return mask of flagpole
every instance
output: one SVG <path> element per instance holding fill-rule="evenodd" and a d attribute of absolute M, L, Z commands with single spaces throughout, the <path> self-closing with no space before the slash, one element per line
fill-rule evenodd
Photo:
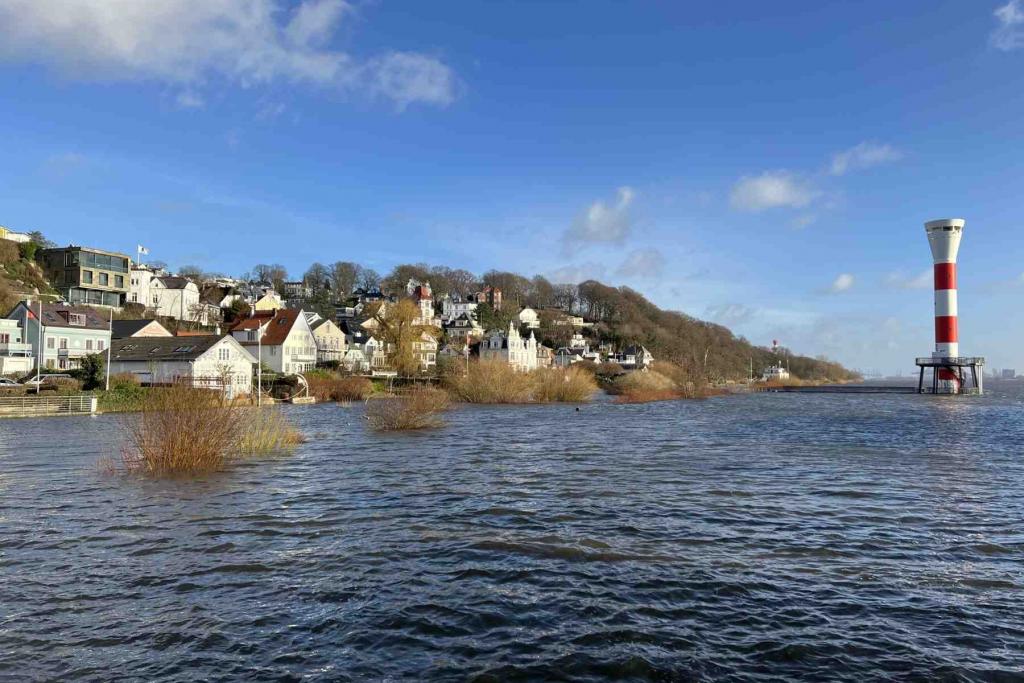
<path fill-rule="evenodd" d="M 110 388 L 110 365 L 112 341 L 112 330 L 113 308 L 110 309 L 110 320 L 109 327 L 110 337 L 107 342 L 106 374 L 105 383 L 105 391 L 109 392 Z"/>
<path fill-rule="evenodd" d="M 43 304 L 42 297 L 40 297 L 39 304 L 39 315 L 37 321 L 37 334 L 39 350 L 37 363 L 36 386 L 36 393 L 39 394 L 40 384 L 41 368 L 43 361 L 43 335 L 42 331 L 43 309 Z M 29 313 L 31 313 L 30 306 L 29 308 Z"/>

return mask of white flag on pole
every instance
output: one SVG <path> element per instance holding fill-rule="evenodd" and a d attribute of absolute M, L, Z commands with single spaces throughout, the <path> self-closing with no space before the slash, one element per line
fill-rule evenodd
<path fill-rule="evenodd" d="M 139 245 L 138 244 L 137 249 L 139 255 L 148 255 L 149 253 L 149 249 L 143 246 Z"/>

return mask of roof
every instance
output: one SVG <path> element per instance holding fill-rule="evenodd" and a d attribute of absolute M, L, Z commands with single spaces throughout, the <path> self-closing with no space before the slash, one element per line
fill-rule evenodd
<path fill-rule="evenodd" d="M 313 322 L 310 326 L 313 332 L 326 324 L 333 322 L 330 320 L 325 318 L 321 318 Z"/>
<path fill-rule="evenodd" d="M 186 361 L 195 360 L 226 337 L 218 335 L 203 335 L 184 338 L 171 337 L 114 339 L 110 347 L 111 362 L 118 361 L 128 362 L 135 361 L 145 362 L 160 361 Z"/>
<path fill-rule="evenodd" d="M 279 345 L 283 344 L 298 318 L 302 315 L 302 311 L 298 309 L 279 309 L 274 312 L 272 318 L 269 312 L 262 315 L 258 314 L 252 317 L 244 318 L 232 327 L 230 331 L 255 329 L 267 325 L 260 341 L 264 345 Z M 242 342 L 255 344 L 257 342 Z"/>
<path fill-rule="evenodd" d="M 187 285 L 192 284 L 187 278 L 175 276 L 161 276 L 163 277 L 154 278 L 158 280 L 168 289 L 183 289 L 187 287 Z"/>
<path fill-rule="evenodd" d="M 165 329 L 158 321 L 150 319 L 139 319 L 137 320 L 114 320 L 112 324 L 112 339 L 119 339 L 132 337 L 139 332 L 148 326 L 154 323 L 162 329 L 170 336 L 170 332 Z"/>
<path fill-rule="evenodd" d="M 430 286 L 428 285 L 421 284 L 414 287 L 412 294 L 415 301 L 428 300 L 432 300 L 432 294 Z"/>
<path fill-rule="evenodd" d="M 42 304 L 42 323 L 46 327 L 101 330 L 106 331 L 109 327 L 109 314 L 100 312 L 95 309 L 85 306 L 76 306 L 57 304 Z M 69 323 L 69 314 L 85 315 L 85 325 L 73 325 Z M 37 316 L 39 311 L 39 303 L 29 305 L 26 301 L 21 304 L 28 309 L 32 317 Z"/>

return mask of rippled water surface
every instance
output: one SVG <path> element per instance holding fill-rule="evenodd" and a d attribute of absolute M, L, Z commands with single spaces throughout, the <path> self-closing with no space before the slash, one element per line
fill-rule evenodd
<path fill-rule="evenodd" d="M 288 410 L 311 439 L 291 455 L 256 459 L 200 481 L 151 481 L 105 476 L 94 463 L 119 447 L 118 417 L 0 421 L 0 676 L 14 680 L 771 680 L 1016 680 L 1024 676 L 1024 393 L 1005 384 L 983 398 L 954 400 L 912 396 L 773 394 L 642 405 L 458 408 L 445 429 L 430 433 L 375 435 L 363 426 L 362 408 L 321 405 Z"/>

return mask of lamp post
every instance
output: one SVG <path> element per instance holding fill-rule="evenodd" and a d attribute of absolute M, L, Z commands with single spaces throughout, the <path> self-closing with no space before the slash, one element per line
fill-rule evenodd
<path fill-rule="evenodd" d="M 105 391 L 109 391 L 110 379 L 110 364 L 111 358 L 112 336 L 112 330 L 113 308 L 110 311 L 110 318 L 109 325 L 110 337 L 107 341 L 106 366 Z"/>

